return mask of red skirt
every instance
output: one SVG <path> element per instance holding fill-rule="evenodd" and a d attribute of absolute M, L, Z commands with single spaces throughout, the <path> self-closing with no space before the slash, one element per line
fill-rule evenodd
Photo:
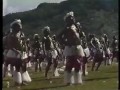
<path fill-rule="evenodd" d="M 82 62 L 82 57 L 74 56 L 69 56 L 68 58 L 67 56 L 66 66 L 66 70 L 72 70 L 72 68 L 74 68 L 78 70 L 82 69 L 81 68 Z"/>

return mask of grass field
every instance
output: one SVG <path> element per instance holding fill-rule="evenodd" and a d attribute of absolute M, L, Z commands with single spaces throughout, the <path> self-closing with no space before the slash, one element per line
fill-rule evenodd
<path fill-rule="evenodd" d="M 22 86 L 20 90 L 118 90 L 118 65 L 116 64 L 114 64 L 110 66 L 105 66 L 103 65 L 101 66 L 99 71 L 92 71 L 91 73 L 90 69 L 88 69 L 89 71 L 89 75 L 85 77 L 83 77 L 83 85 L 77 85 L 65 86 L 63 82 L 63 73 L 61 73 L 60 77 L 56 78 L 53 78 L 52 81 L 53 81 L 50 85 L 50 81 L 45 79 L 44 77 L 44 73 L 39 72 L 35 72 L 31 71 L 29 72 L 31 77 L 32 77 L 32 82 L 27 86 Z M 3 89 L 1 90 L 18 90 L 17 88 L 13 87 L 13 82 L 11 78 L 6 77 L 3 81 Z M 9 81 L 10 83 L 10 88 L 7 89 L 6 86 L 6 82 Z"/>

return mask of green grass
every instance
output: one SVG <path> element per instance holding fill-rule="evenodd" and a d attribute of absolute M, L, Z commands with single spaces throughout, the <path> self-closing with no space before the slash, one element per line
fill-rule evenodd
<path fill-rule="evenodd" d="M 97 70 L 97 72 L 95 71 L 91 72 L 89 68 L 89 75 L 85 77 L 83 77 L 83 85 L 77 85 L 65 86 L 63 82 L 63 73 L 60 74 L 62 75 L 58 78 L 54 78 L 52 79 L 53 83 L 51 85 L 48 79 L 47 81 L 44 77 L 44 73 L 38 72 L 34 73 L 36 72 L 31 71 L 29 72 L 32 78 L 32 82 L 27 86 L 22 86 L 20 90 L 118 90 L 118 65 L 114 64 L 110 66 L 106 66 L 102 65 L 100 68 L 100 69 L 99 73 Z M 11 78 L 6 77 L 3 81 L 3 90 L 18 90 L 14 87 L 13 86 L 13 82 Z M 10 81 L 10 88 L 7 89 L 6 86 L 6 81 Z"/>

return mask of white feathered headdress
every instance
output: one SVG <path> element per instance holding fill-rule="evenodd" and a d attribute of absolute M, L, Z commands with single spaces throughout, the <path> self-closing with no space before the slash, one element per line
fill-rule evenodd
<path fill-rule="evenodd" d="M 50 30 L 50 27 L 49 26 L 45 26 L 44 29 L 45 31 L 45 29 Z"/>
<path fill-rule="evenodd" d="M 66 20 L 66 18 L 70 16 L 74 16 L 74 12 L 72 11 L 71 11 L 64 16 L 64 20 Z"/>
<path fill-rule="evenodd" d="M 82 27 L 80 22 L 75 23 L 77 24 L 77 27 L 78 25 L 81 30 Z"/>
<path fill-rule="evenodd" d="M 20 25 L 21 29 L 22 28 L 21 21 L 20 19 L 15 19 L 15 21 L 13 21 L 10 25 L 11 29 L 15 23 L 16 24 Z"/>
<path fill-rule="evenodd" d="M 38 34 L 34 34 L 34 38 L 36 36 L 40 36 Z"/>
<path fill-rule="evenodd" d="M 42 31 L 44 32 L 42 33 L 50 32 L 50 27 L 49 26 L 45 26 Z"/>
<path fill-rule="evenodd" d="M 80 22 L 75 23 L 80 26 L 81 25 Z"/>
<path fill-rule="evenodd" d="M 27 41 L 31 40 L 29 39 L 28 37 Z"/>

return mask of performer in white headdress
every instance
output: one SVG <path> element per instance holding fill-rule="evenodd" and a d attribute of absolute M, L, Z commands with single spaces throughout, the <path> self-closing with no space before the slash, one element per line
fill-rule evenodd
<path fill-rule="evenodd" d="M 103 36 L 104 40 L 104 45 L 105 57 L 105 65 L 110 65 L 111 63 L 111 57 L 110 44 L 108 37 L 105 33 Z"/>
<path fill-rule="evenodd" d="M 113 63 L 113 59 L 116 58 L 117 58 L 117 62 L 119 62 L 119 49 L 118 44 L 119 46 L 119 41 L 116 36 L 113 36 L 113 40 L 111 45 L 113 56 L 112 57 L 112 61 Z"/>
<path fill-rule="evenodd" d="M 22 30 L 22 26 L 21 21 L 20 19 L 17 19 L 10 24 L 11 30 L 11 31 L 7 36 L 5 41 L 6 43 L 7 50 L 8 50 L 5 56 L 6 57 L 5 61 L 5 65 L 4 68 L 5 66 L 5 70 L 8 65 L 8 64 L 12 64 L 10 65 L 15 66 L 15 71 L 13 73 L 13 80 L 14 80 L 16 85 L 18 85 L 18 86 L 22 84 L 22 76 L 20 70 L 20 69 L 22 66 L 22 61 L 21 56 L 22 58 L 21 49 L 22 48 L 18 37 L 17 38 L 17 33 Z"/>
<path fill-rule="evenodd" d="M 53 66 L 53 75 L 55 76 L 59 76 L 58 71 L 56 68 L 57 66 L 57 60 L 56 59 L 58 54 L 56 50 L 55 49 L 53 41 L 51 36 L 50 35 L 50 27 L 46 26 L 45 28 L 44 26 L 43 32 L 44 36 L 42 42 L 43 50 L 45 57 L 46 55 L 47 64 L 48 62 L 45 72 L 45 77 L 48 77 L 48 75 L 47 75 L 49 70 L 52 64 Z"/>
<path fill-rule="evenodd" d="M 38 68 L 39 65 L 39 71 L 41 71 L 40 61 L 41 63 L 40 59 L 40 55 L 41 57 L 40 52 L 41 48 L 40 47 L 40 38 L 38 34 L 34 34 L 33 40 L 34 39 L 32 46 L 33 50 L 33 53 L 35 65 L 35 72 L 37 72 Z"/>
<path fill-rule="evenodd" d="M 20 38 L 22 49 L 21 47 L 22 59 L 21 57 L 22 61 L 22 84 L 27 85 L 27 83 L 31 82 L 31 78 L 27 70 L 27 63 L 29 62 L 28 58 L 29 60 L 28 56 L 27 47 L 25 38 L 25 34 L 24 36 L 21 36 Z"/>
<path fill-rule="evenodd" d="M 63 45 L 65 45 L 64 54 L 66 58 L 66 62 L 65 75 L 64 79 L 66 84 L 69 85 L 70 83 L 79 84 L 77 83 L 82 83 L 82 79 L 81 75 L 82 77 L 81 70 L 81 65 L 82 59 L 85 55 L 84 54 L 83 49 L 80 43 L 80 39 L 78 31 L 75 22 L 74 14 L 73 12 L 69 12 L 69 14 L 68 12 L 64 19 L 66 23 L 66 25 L 65 30 L 61 33 L 59 34 L 58 38 L 59 42 Z M 73 80 L 75 80 L 71 82 L 71 77 L 72 73 L 71 72 L 73 68 L 74 73 L 73 78 L 74 76 Z"/>

